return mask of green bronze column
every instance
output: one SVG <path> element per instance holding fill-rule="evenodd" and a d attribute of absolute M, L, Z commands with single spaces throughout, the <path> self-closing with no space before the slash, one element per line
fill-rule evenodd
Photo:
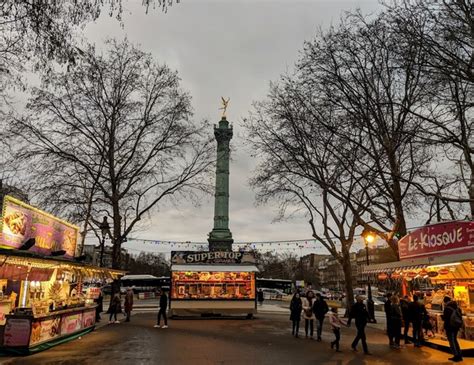
<path fill-rule="evenodd" d="M 233 241 L 232 234 L 229 229 L 229 154 L 230 152 L 229 143 L 233 135 L 233 130 L 226 119 L 224 114 L 219 122 L 219 126 L 214 128 L 214 134 L 217 141 L 216 181 L 215 186 L 214 226 L 213 230 L 209 234 L 208 242 L 210 251 L 231 251 Z"/>

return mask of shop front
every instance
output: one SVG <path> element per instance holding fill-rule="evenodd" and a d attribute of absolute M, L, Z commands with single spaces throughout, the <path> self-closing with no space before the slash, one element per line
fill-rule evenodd
<path fill-rule="evenodd" d="M 77 235 L 77 227 L 10 197 L 5 197 L 3 206 L 0 245 L 0 352 L 8 353 L 27 354 L 45 349 L 93 330 L 95 328 L 97 288 L 83 289 L 83 282 L 101 282 L 115 279 L 124 274 L 120 271 L 90 266 L 74 260 Z"/>
<path fill-rule="evenodd" d="M 466 356 L 474 356 L 474 221 L 460 221 L 458 222 L 447 222 L 426 226 L 410 233 L 399 241 L 399 247 L 400 261 L 382 264 L 370 265 L 364 268 L 364 273 L 370 275 L 379 282 L 379 287 L 385 287 L 387 291 L 397 292 L 402 296 L 412 297 L 415 293 L 420 297 L 428 312 L 433 329 L 433 333 L 427 332 L 424 337 L 425 341 L 434 347 L 447 350 L 449 346 L 444 332 L 442 314 L 444 308 L 443 299 L 447 296 L 458 303 L 463 313 L 464 325 L 459 334 L 461 348 Z"/>
<path fill-rule="evenodd" d="M 244 315 L 251 318 L 256 311 L 256 288 L 255 275 L 258 270 L 255 264 L 255 256 L 249 252 L 220 252 L 172 252 L 170 307 L 170 315 L 180 316 L 193 315 Z"/>

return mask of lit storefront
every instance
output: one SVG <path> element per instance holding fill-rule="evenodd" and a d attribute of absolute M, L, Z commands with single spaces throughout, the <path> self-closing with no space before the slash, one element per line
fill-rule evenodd
<path fill-rule="evenodd" d="M 459 221 L 441 223 L 423 227 L 412 232 L 399 241 L 399 247 L 400 261 L 381 264 L 370 265 L 364 268 L 364 273 L 374 276 L 383 287 L 391 282 L 392 287 L 398 287 L 400 296 L 418 294 L 423 297 L 423 302 L 429 314 L 435 337 L 425 336 L 425 340 L 438 347 L 448 347 L 443 326 L 442 314 L 444 297 L 448 296 L 457 302 L 464 314 L 464 326 L 459 333 L 463 350 L 468 354 L 474 354 L 474 221 Z"/>
<path fill-rule="evenodd" d="M 255 258 L 253 254 L 248 252 L 172 252 L 170 311 L 170 315 L 237 314 L 252 316 L 256 311 L 256 295 L 255 274 L 258 270 L 255 264 Z"/>
<path fill-rule="evenodd" d="M 22 354 L 39 351 L 91 331 L 95 326 L 95 307 L 94 300 L 98 295 L 98 288 L 83 289 L 83 282 L 114 280 L 124 272 L 90 266 L 74 261 L 77 236 L 77 227 L 8 196 L 4 199 L 0 243 L 0 350 Z"/>

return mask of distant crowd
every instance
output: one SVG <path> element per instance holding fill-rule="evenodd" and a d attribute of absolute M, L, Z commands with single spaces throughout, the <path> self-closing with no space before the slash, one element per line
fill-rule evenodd
<path fill-rule="evenodd" d="M 322 341 L 321 334 L 324 321 L 327 316 L 335 338 L 330 344 L 331 348 L 338 352 L 340 351 L 341 326 L 346 326 L 350 327 L 353 320 L 357 331 L 351 346 L 353 351 L 358 351 L 358 346 L 361 342 L 363 354 L 370 355 L 367 343 L 365 329 L 370 318 L 363 296 L 356 296 L 356 301 L 351 307 L 347 321 L 339 317 L 336 308 L 329 308 L 321 294 L 308 290 L 303 297 L 300 292 L 296 292 L 293 296 L 290 303 L 290 319 L 292 323 L 292 335 L 298 338 L 301 319 L 301 315 L 304 320 L 304 328 L 305 338 L 314 339 L 314 325 L 316 321 L 316 341 Z M 387 293 L 384 307 L 387 333 L 390 347 L 395 350 L 402 349 L 401 341 L 403 337 L 405 345 L 413 343 L 416 348 L 422 346 L 423 338 L 434 336 L 433 326 L 426 308 L 418 296 L 414 295 L 411 301 L 407 296 L 400 299 L 397 294 Z M 456 302 L 445 296 L 442 319 L 444 323 L 444 328 L 453 356 L 449 360 L 459 362 L 463 360 L 461 350 L 457 338 L 458 333 L 463 324 L 462 313 Z M 409 335 L 410 326 L 412 335 L 410 339 Z"/>

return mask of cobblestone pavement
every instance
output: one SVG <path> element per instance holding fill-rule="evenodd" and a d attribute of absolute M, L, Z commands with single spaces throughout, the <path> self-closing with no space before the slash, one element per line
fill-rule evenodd
<path fill-rule="evenodd" d="M 416 349 L 409 345 L 400 351 L 390 350 L 386 343 L 387 339 L 382 331 L 372 328 L 368 329 L 368 342 L 372 355 L 366 356 L 360 352 L 355 353 L 350 350 L 350 344 L 355 332 L 355 328 L 344 328 L 342 332 L 341 353 L 336 353 L 330 349 L 329 343 L 333 336 L 328 325 L 325 325 L 322 343 L 303 338 L 297 339 L 291 336 L 290 322 L 287 314 L 260 313 L 254 320 L 234 319 L 230 320 L 216 319 L 184 319 L 170 320 L 169 329 L 153 328 L 156 313 L 148 312 L 134 315 L 130 323 L 103 325 L 95 331 L 78 339 L 28 357 L 4 358 L 0 360 L 1 364 L 164 364 L 169 365 L 180 364 L 242 364 L 246 365 L 257 364 L 328 364 L 343 365 L 372 364 L 376 365 L 391 364 L 403 365 L 414 364 L 451 364 L 446 353 L 427 348 Z M 463 364 L 474 364 L 474 358 L 464 360 Z"/>

